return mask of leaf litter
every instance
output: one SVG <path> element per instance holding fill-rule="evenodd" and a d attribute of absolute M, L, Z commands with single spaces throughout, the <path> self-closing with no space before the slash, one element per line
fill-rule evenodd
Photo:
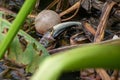
<path fill-rule="evenodd" d="M 23 28 L 18 34 L 10 46 L 4 57 L 4 59 L 0 61 L 0 79 L 13 80 L 13 79 L 18 80 L 29 80 L 30 77 L 37 68 L 39 63 L 47 56 L 63 51 L 65 48 L 65 50 L 70 49 L 67 47 L 73 46 L 82 45 L 90 43 L 95 43 L 114 39 L 118 39 L 120 36 L 120 1 L 118 0 L 109 0 L 111 1 L 103 0 L 45 0 L 47 1 L 42 0 L 41 1 L 36 3 L 35 10 L 33 10 L 32 14 L 29 15 L 25 23 Z M 52 28 L 45 33 L 46 34 L 41 34 L 35 30 L 34 26 L 34 22 L 35 18 L 40 11 L 44 10 L 46 9 L 50 9 L 54 11 L 60 15 L 61 21 L 61 22 L 76 21 L 80 22 L 82 27 L 82 29 L 75 25 L 71 26 L 67 28 L 60 29 L 60 33 L 56 33 L 57 36 L 50 35 L 54 33 L 54 28 Z M 119 80 L 119 74 L 120 76 L 119 70 L 94 69 L 85 69 L 75 72 L 63 73 L 61 77 L 60 76 L 60 80 Z M 17 1 L 9 0 L 6 4 L 4 0 L 3 0 L 1 1 L 0 2 L 0 17 L 1 15 L 0 24 L 0 41 L 1 43 L 3 38 L 4 38 L 11 23 L 8 22 L 12 22 L 17 14 L 17 13 L 24 2 L 23 0 L 15 0 Z M 46 48 L 48 52 L 39 44 L 40 43 L 42 38 L 44 38 L 45 42 L 50 42 L 48 43 Z M 48 34 L 55 39 L 53 39 L 52 40 L 54 41 L 50 41 Z M 1 5 L 1 4 L 5 4 L 6 5 Z M 44 35 L 46 38 L 43 37 Z"/>

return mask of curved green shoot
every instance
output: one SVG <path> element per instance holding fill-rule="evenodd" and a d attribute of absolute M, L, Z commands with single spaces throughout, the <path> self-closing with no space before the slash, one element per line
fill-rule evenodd
<path fill-rule="evenodd" d="M 3 41 L 0 45 L 0 60 L 2 58 L 6 50 L 10 44 L 11 42 L 14 38 L 18 32 L 25 20 L 27 16 L 31 11 L 36 2 L 36 0 L 26 0 L 20 11 L 15 19 L 12 24 L 9 31 L 8 32 L 5 39 Z"/>
<path fill-rule="evenodd" d="M 105 68 L 120 69 L 120 49 L 119 51 L 120 47 L 120 39 L 117 40 L 119 40 L 119 44 L 109 45 L 104 44 L 100 45 L 101 44 L 97 45 L 92 45 L 76 48 L 68 51 L 53 55 L 49 57 L 42 63 L 37 71 L 33 76 L 31 79 L 32 80 L 57 80 L 61 73 L 61 72 L 65 71 L 69 71 L 78 70 L 85 68 Z"/>

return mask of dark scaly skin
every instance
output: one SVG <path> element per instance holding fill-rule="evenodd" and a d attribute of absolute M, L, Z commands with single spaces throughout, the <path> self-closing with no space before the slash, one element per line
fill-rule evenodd
<path fill-rule="evenodd" d="M 66 29 L 66 28 L 74 26 L 78 26 L 81 27 L 81 23 L 80 22 L 70 21 L 71 22 L 67 22 L 61 23 L 59 24 L 54 26 L 52 30 L 53 31 L 49 31 L 45 34 L 44 35 L 41 39 L 40 42 L 44 47 L 49 47 L 51 43 L 53 43 L 54 42 L 56 37 Z"/>

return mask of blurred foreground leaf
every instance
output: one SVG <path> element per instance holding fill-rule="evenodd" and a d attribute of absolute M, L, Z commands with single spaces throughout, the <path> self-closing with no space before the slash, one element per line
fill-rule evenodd
<path fill-rule="evenodd" d="M 115 42 L 117 41 L 118 43 L 113 44 L 109 44 L 105 45 L 107 44 L 105 43 L 101 45 L 101 43 L 97 44 L 93 44 L 80 47 L 75 48 L 67 51 L 62 52 L 58 54 L 53 55 L 45 59 L 45 61 L 41 64 L 36 72 L 30 80 L 58 80 L 59 77 L 62 72 L 67 71 L 73 71 L 82 69 L 87 68 L 99 68 L 116 69 L 120 69 L 120 49 L 119 51 L 120 47 L 120 39 L 115 39 L 117 40 L 113 40 L 111 41 Z M 110 40 L 109 42 L 111 42 Z"/>

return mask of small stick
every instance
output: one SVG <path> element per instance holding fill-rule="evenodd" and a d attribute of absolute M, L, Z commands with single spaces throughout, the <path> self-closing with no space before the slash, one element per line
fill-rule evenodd
<path fill-rule="evenodd" d="M 95 30 L 89 23 L 85 21 L 84 23 L 83 21 L 83 25 L 87 31 L 89 31 L 94 37 L 96 32 Z"/>
<path fill-rule="evenodd" d="M 96 69 L 96 71 L 100 76 L 102 79 L 103 80 L 111 80 L 110 76 L 109 76 L 105 70 L 101 68 L 102 69 Z"/>
<path fill-rule="evenodd" d="M 5 12 L 3 13 L 15 16 L 18 14 L 6 8 L 2 7 L 0 7 L 0 11 Z M 28 18 L 35 18 L 36 16 L 37 15 L 30 14 L 29 13 Z"/>
<path fill-rule="evenodd" d="M 11 14 L 16 15 L 16 13 L 11 11 L 11 10 L 8 9 L 3 7 L 0 7 L 0 11 L 2 11 L 8 14 L 8 13 Z"/>
<path fill-rule="evenodd" d="M 56 7 L 56 11 L 59 11 L 60 8 L 62 3 L 62 0 L 60 0 Z"/>
<path fill-rule="evenodd" d="M 104 6 L 100 19 L 101 17 L 100 21 L 99 26 L 98 24 L 97 30 L 95 35 L 94 42 L 99 42 L 103 40 L 104 34 L 105 29 L 107 24 L 107 21 L 109 17 L 110 12 L 112 8 L 115 4 L 115 2 L 111 1 L 113 2 L 106 2 L 105 4 L 105 8 Z"/>
<path fill-rule="evenodd" d="M 111 80 L 118 80 L 119 74 L 119 70 L 114 70 L 113 74 L 112 72 Z"/>
<path fill-rule="evenodd" d="M 112 15 L 114 16 L 120 20 L 120 10 L 116 10 L 114 14 Z"/>
<path fill-rule="evenodd" d="M 73 5 L 73 6 L 64 11 L 59 14 L 60 16 L 61 17 L 71 12 L 72 11 L 77 10 L 75 9 L 79 8 L 80 5 L 82 0 L 81 0 L 77 2 Z"/>
<path fill-rule="evenodd" d="M 53 7 L 53 6 L 59 2 L 59 0 L 54 0 L 51 4 L 46 7 L 45 9 L 49 9 Z"/>
<path fill-rule="evenodd" d="M 62 20 L 63 21 L 64 21 L 68 20 L 72 18 L 78 13 L 80 6 L 82 0 L 81 0 L 77 2 L 73 5 L 73 6 L 64 11 L 59 14 L 60 18 L 61 17 L 67 14 L 68 14 L 73 11 L 75 10 L 77 11 L 70 17 Z M 48 5 L 46 9 L 49 9 L 59 2 L 61 0 L 56 0 L 58 1 L 54 0 L 49 6 Z M 76 9 L 77 9 L 78 10 L 76 10 Z"/>
<path fill-rule="evenodd" d="M 97 29 L 94 40 L 95 43 L 100 42 L 102 41 L 104 37 L 104 33 L 107 23 L 107 21 L 109 17 L 110 12 L 112 8 L 115 4 L 116 3 L 112 1 L 108 2 L 108 1 L 105 3 L 105 7 L 104 5 L 103 9 L 100 19 L 101 17 L 100 22 L 97 28 Z M 96 69 L 96 72 L 101 76 L 102 80 L 111 80 L 111 78 L 110 77 L 104 69 Z"/>
<path fill-rule="evenodd" d="M 77 7 L 77 9 L 73 15 L 65 19 L 60 20 L 62 21 L 66 21 L 69 20 L 75 16 L 76 16 L 77 12 L 78 13 L 80 7 L 80 5 L 78 9 Z"/>
<path fill-rule="evenodd" d="M 49 51 L 50 54 L 53 54 L 65 51 L 65 50 L 69 50 L 77 47 L 82 47 L 87 45 L 91 45 L 95 44 L 100 45 L 106 44 L 107 45 L 116 45 L 114 44 L 119 45 L 120 45 L 120 39 L 114 39 L 116 40 L 111 40 L 103 41 L 99 43 L 91 43 L 83 44 L 79 44 L 67 46 L 62 47 L 50 50 Z"/>

